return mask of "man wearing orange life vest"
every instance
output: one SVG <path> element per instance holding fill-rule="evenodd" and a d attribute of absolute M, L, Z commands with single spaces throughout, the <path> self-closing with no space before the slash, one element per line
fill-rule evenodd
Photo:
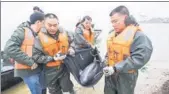
<path fill-rule="evenodd" d="M 92 19 L 90 16 L 84 16 L 82 20 L 76 25 L 75 33 L 74 42 L 75 45 L 74 45 L 76 49 L 81 48 L 85 48 L 92 47 L 94 44 L 94 33 L 92 29 L 92 23 L 91 25 Z"/>
<path fill-rule="evenodd" d="M 39 77 L 41 70 L 37 63 L 32 59 L 32 48 L 34 44 L 34 39 L 36 35 L 36 33 L 40 31 L 43 25 L 44 21 L 44 14 L 36 12 L 37 13 L 33 13 L 30 17 L 30 24 L 29 22 L 25 22 L 18 26 L 17 30 L 15 30 L 13 34 L 9 40 L 7 41 L 4 52 L 8 54 L 7 55 L 12 58 L 16 61 L 14 65 L 14 76 L 16 77 L 20 77 L 24 80 L 25 84 L 27 84 L 31 92 L 31 94 L 42 94 L 42 90 L 41 86 L 39 82 Z"/>
<path fill-rule="evenodd" d="M 71 48 L 72 37 L 70 35 L 69 37 L 69 32 L 65 31 L 64 29 L 59 27 L 59 23 L 58 18 L 55 14 L 51 13 L 49 13 L 45 15 L 45 28 L 42 29 L 41 32 L 38 33 L 38 37 L 35 40 L 35 44 L 33 50 L 33 58 L 37 63 L 41 63 L 44 67 L 45 77 L 46 86 L 48 87 L 50 94 L 64 94 L 62 93 L 67 92 L 70 94 L 75 94 L 74 90 L 73 89 L 73 84 L 70 79 L 70 74 L 63 63 L 64 63 L 63 60 L 66 56 L 68 54 L 72 55 L 75 53 L 73 49 L 74 48 Z"/>
<path fill-rule="evenodd" d="M 138 75 L 138 69 L 142 68 L 149 60 L 151 56 L 153 49 L 151 41 L 149 39 L 143 32 L 139 27 L 137 23 L 130 15 L 128 9 L 124 6 L 119 6 L 113 10 L 110 14 L 111 21 L 113 28 L 114 26 L 114 31 L 109 33 L 109 35 L 107 41 L 107 65 L 103 70 L 103 71 L 105 75 L 105 81 L 104 94 L 134 94 L 134 88 L 135 88 Z"/>

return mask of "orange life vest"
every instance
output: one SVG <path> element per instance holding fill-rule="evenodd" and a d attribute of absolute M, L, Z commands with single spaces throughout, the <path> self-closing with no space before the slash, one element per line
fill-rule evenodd
<path fill-rule="evenodd" d="M 32 50 L 34 42 L 34 37 L 31 30 L 27 28 L 25 28 L 25 32 L 24 41 L 23 41 L 21 46 L 21 50 L 25 53 L 30 57 L 32 57 Z M 31 69 L 31 67 L 27 65 L 21 63 L 15 62 L 15 69 Z"/>
<path fill-rule="evenodd" d="M 92 31 L 90 35 L 90 32 L 88 30 L 84 29 L 83 31 L 83 35 L 84 37 L 87 41 L 88 42 L 92 45 L 94 44 L 94 33 Z"/>
<path fill-rule="evenodd" d="M 66 54 L 68 50 L 69 45 L 68 41 L 68 37 L 66 33 L 64 32 L 60 32 L 58 38 L 58 40 L 56 40 L 42 32 L 39 32 L 38 35 L 40 39 L 43 49 L 47 54 L 53 57 L 55 55 L 56 55 L 60 50 L 62 54 Z M 53 67 L 61 65 L 62 61 L 52 61 L 54 62 L 49 62 L 45 65 L 48 67 Z"/>
<path fill-rule="evenodd" d="M 136 26 L 130 25 L 132 26 L 128 26 L 124 31 L 119 34 L 120 35 L 115 36 L 115 32 L 110 33 L 109 37 L 108 38 L 107 43 L 108 59 L 108 65 L 110 66 L 114 66 L 115 64 L 120 62 L 124 60 L 129 56 L 130 56 L 130 47 L 133 41 L 135 33 L 138 31 L 140 31 L 140 28 Z"/>

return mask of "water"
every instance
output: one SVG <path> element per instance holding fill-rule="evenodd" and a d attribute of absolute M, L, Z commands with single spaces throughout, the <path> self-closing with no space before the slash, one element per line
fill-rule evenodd
<path fill-rule="evenodd" d="M 150 60 L 155 61 L 169 61 L 168 57 L 169 55 L 169 49 L 168 51 L 169 45 L 169 24 L 146 24 L 142 25 L 142 26 L 145 31 L 145 34 L 151 39 L 153 46 L 154 50 L 153 52 L 152 59 Z"/>
<path fill-rule="evenodd" d="M 151 66 L 165 68 L 167 68 L 169 64 L 169 49 L 168 51 L 169 47 L 169 24 L 141 24 L 142 29 L 145 34 L 151 39 L 153 46 L 154 49 L 153 52 L 150 62 L 151 62 L 150 65 Z M 24 84 L 22 83 L 18 85 L 16 85 L 16 86 L 9 89 L 4 92 L 1 93 L 3 94 L 29 94 L 28 91 L 28 90 Z M 102 39 L 102 40 L 99 45 L 99 49 L 101 53 L 102 56 L 104 56 L 106 52 L 106 48 L 105 50 L 106 44 L 106 38 L 109 31 L 108 32 L 108 28 L 107 30 L 105 25 L 103 28 L 103 31 L 100 36 Z M 95 93 L 90 93 L 93 94 Z M 6 38 L 5 40 L 7 40 Z"/>

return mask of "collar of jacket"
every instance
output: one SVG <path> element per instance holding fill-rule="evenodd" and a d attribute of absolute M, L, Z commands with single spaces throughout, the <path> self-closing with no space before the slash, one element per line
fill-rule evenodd
<path fill-rule="evenodd" d="M 57 40 L 58 38 L 59 33 L 62 33 L 63 32 L 63 28 L 59 28 L 57 32 L 55 32 L 57 33 L 53 35 L 48 33 L 46 28 L 42 28 L 41 32 L 42 32 Z"/>

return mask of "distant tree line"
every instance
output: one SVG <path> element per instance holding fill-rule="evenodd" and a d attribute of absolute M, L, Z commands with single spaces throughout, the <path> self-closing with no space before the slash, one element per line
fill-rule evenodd
<path fill-rule="evenodd" d="M 156 18 L 152 18 L 145 20 L 138 21 L 141 23 L 169 23 L 169 18 L 162 18 L 158 17 Z"/>

